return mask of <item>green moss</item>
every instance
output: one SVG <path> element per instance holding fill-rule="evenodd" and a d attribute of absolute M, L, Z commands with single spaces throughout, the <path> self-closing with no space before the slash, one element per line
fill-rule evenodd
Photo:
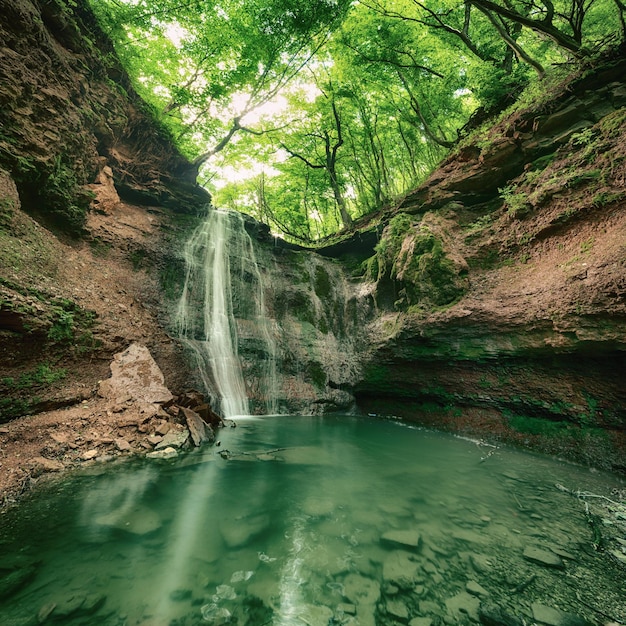
<path fill-rule="evenodd" d="M 315 268 L 315 279 L 314 286 L 315 292 L 320 299 L 322 300 L 329 299 L 332 294 L 332 283 L 330 278 L 324 267 L 318 264 Z"/>
<path fill-rule="evenodd" d="M 388 382 L 393 379 L 393 374 L 390 368 L 386 366 L 377 364 L 370 364 L 367 368 L 364 374 L 364 386 L 369 389 L 375 389 L 380 386 L 387 385 Z"/>
<path fill-rule="evenodd" d="M 29 399 L 10 397 L 2 397 L 0 400 L 0 423 L 3 423 L 21 416 L 29 414 L 32 410 L 32 408 L 36 402 L 37 398 Z"/>
<path fill-rule="evenodd" d="M 148 256 L 145 250 L 140 249 L 134 251 L 130 253 L 129 257 L 134 271 L 138 271 L 141 269 L 145 268 L 148 262 Z"/>
<path fill-rule="evenodd" d="M 181 295 L 185 279 L 185 269 L 182 260 L 175 259 L 171 259 L 159 268 L 159 281 L 162 293 L 168 301 L 172 301 L 177 300 Z"/>
<path fill-rule="evenodd" d="M 8 198 L 0 198 L 0 230 L 10 231 L 13 219 L 14 212 L 15 206 L 14 202 Z"/>
<path fill-rule="evenodd" d="M 23 373 L 16 379 L 12 377 L 4 377 L 0 381 L 5 388 L 9 390 L 23 390 L 48 385 L 65 378 L 67 371 L 62 368 L 54 368 L 46 363 L 41 363 L 34 369 Z"/>
<path fill-rule="evenodd" d="M 518 432 L 526 434 L 549 436 L 551 437 L 560 435 L 569 430 L 570 426 L 567 422 L 554 421 L 538 418 L 515 415 L 508 418 L 508 422 L 510 427 Z"/>
<path fill-rule="evenodd" d="M 623 136 L 624 130 L 624 126 L 626 126 L 626 108 L 621 108 L 604 117 L 599 124 L 599 127 L 604 136 L 609 139 L 619 138 Z"/>
<path fill-rule="evenodd" d="M 52 165 L 44 167 L 39 163 L 20 157 L 16 159 L 15 178 L 19 188 L 27 191 L 33 211 L 44 216 L 49 222 L 64 231 L 75 235 L 81 233 L 85 220 L 87 211 L 94 194 L 83 186 L 86 181 L 80 179 L 77 170 L 67 157 L 57 156 Z"/>
<path fill-rule="evenodd" d="M 34 392 L 45 389 L 56 382 L 65 378 L 67 373 L 65 369 L 52 367 L 47 363 L 41 363 L 35 368 L 22 373 L 19 377 L 5 377 L 0 380 L 0 414 L 0 423 L 25 415 L 30 413 L 41 400 Z"/>
<path fill-rule="evenodd" d="M 110 251 L 112 246 L 111 243 L 105 241 L 98 237 L 97 237 L 88 242 L 92 253 L 95 257 L 102 258 L 106 258 Z"/>
<path fill-rule="evenodd" d="M 320 363 L 316 362 L 310 362 L 308 366 L 308 377 L 313 383 L 317 388 L 325 388 L 327 381 L 327 376 L 325 371 Z"/>
<path fill-rule="evenodd" d="M 414 305 L 429 307 L 449 305 L 464 293 L 465 287 L 454 264 L 445 253 L 442 241 L 435 235 L 429 226 L 423 223 L 414 224 L 411 217 L 406 214 L 399 214 L 392 219 L 384 232 L 383 237 L 376 247 L 376 260 L 370 259 L 368 263 L 368 274 L 373 277 L 373 272 L 377 269 L 376 281 L 389 280 L 397 285 L 396 292 L 399 296 L 395 302 L 396 308 L 404 310 Z"/>

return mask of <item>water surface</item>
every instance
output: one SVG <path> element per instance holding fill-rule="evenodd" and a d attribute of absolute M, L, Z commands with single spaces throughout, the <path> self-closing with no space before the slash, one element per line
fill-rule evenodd
<path fill-rule="evenodd" d="M 413 624 L 417 626 L 478 623 L 480 606 L 533 621 L 533 610 L 550 609 L 574 615 L 593 624 L 607 623 L 605 616 L 626 619 L 626 584 L 616 564 L 595 550 L 583 502 L 556 488 L 555 484 L 607 495 L 620 479 L 554 460 L 376 419 L 344 416 L 336 417 L 274 417 L 240 420 L 237 428 L 221 431 L 221 446 L 191 453 L 175 462 L 133 462 L 115 466 L 97 466 L 28 499 L 19 509 L 0 516 L 0 574 L 15 585 L 0 601 L 0 625 L 46 624 L 132 626 L 222 624 L 300 626 Z"/>

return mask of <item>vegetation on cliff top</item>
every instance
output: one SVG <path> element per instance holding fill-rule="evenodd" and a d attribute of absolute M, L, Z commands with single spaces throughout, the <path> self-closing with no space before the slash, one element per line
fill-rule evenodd
<path fill-rule="evenodd" d="M 502 2 L 477 0 L 435 2 L 410 0 L 293 0 L 213 3 L 197 0 L 185 3 L 145 0 L 129 3 L 106 0 L 91 3 L 143 97 L 153 105 L 184 151 L 201 169 L 201 182 L 212 189 L 217 203 L 250 213 L 295 241 L 310 242 L 350 225 L 354 219 L 382 207 L 418 183 L 463 134 L 472 113 L 474 122 L 511 104 L 526 86 L 542 81 L 552 66 L 575 63 L 624 40 L 626 7 L 619 0 Z"/>

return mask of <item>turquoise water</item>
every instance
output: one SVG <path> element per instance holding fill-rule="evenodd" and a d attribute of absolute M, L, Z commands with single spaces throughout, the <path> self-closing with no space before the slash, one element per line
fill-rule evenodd
<path fill-rule="evenodd" d="M 301 626 L 412 624 L 418 626 L 478 623 L 480 611 L 497 609 L 531 623 L 538 606 L 572 614 L 595 625 L 626 616 L 626 582 L 617 565 L 593 548 L 594 537 L 582 501 L 554 487 L 558 484 L 608 496 L 612 488 L 624 488 L 619 479 L 551 459 L 377 419 L 345 416 L 337 417 L 273 417 L 238 420 L 238 427 L 221 431 L 221 446 L 191 453 L 175 462 L 138 461 L 112 466 L 97 466 L 30 498 L 18 509 L 0 516 L 0 593 L 1 626 L 43 624 L 142 626 L 219 624 Z M 537 562 L 536 555 L 553 558 L 553 564 Z"/>

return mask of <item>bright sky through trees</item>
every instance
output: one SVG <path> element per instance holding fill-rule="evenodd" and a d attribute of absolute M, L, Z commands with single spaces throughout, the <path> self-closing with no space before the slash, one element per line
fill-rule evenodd
<path fill-rule="evenodd" d="M 215 204 L 248 212 L 296 241 L 310 242 L 347 226 L 358 216 L 373 211 L 414 187 L 459 140 L 461 130 L 476 109 L 494 113 L 514 102 L 524 88 L 543 79 L 550 66 L 576 63 L 624 40 L 626 6 L 622 0 L 229 0 L 212 0 L 93 0 L 93 8 L 140 92 L 199 171 L 199 180 L 213 192 Z"/>

